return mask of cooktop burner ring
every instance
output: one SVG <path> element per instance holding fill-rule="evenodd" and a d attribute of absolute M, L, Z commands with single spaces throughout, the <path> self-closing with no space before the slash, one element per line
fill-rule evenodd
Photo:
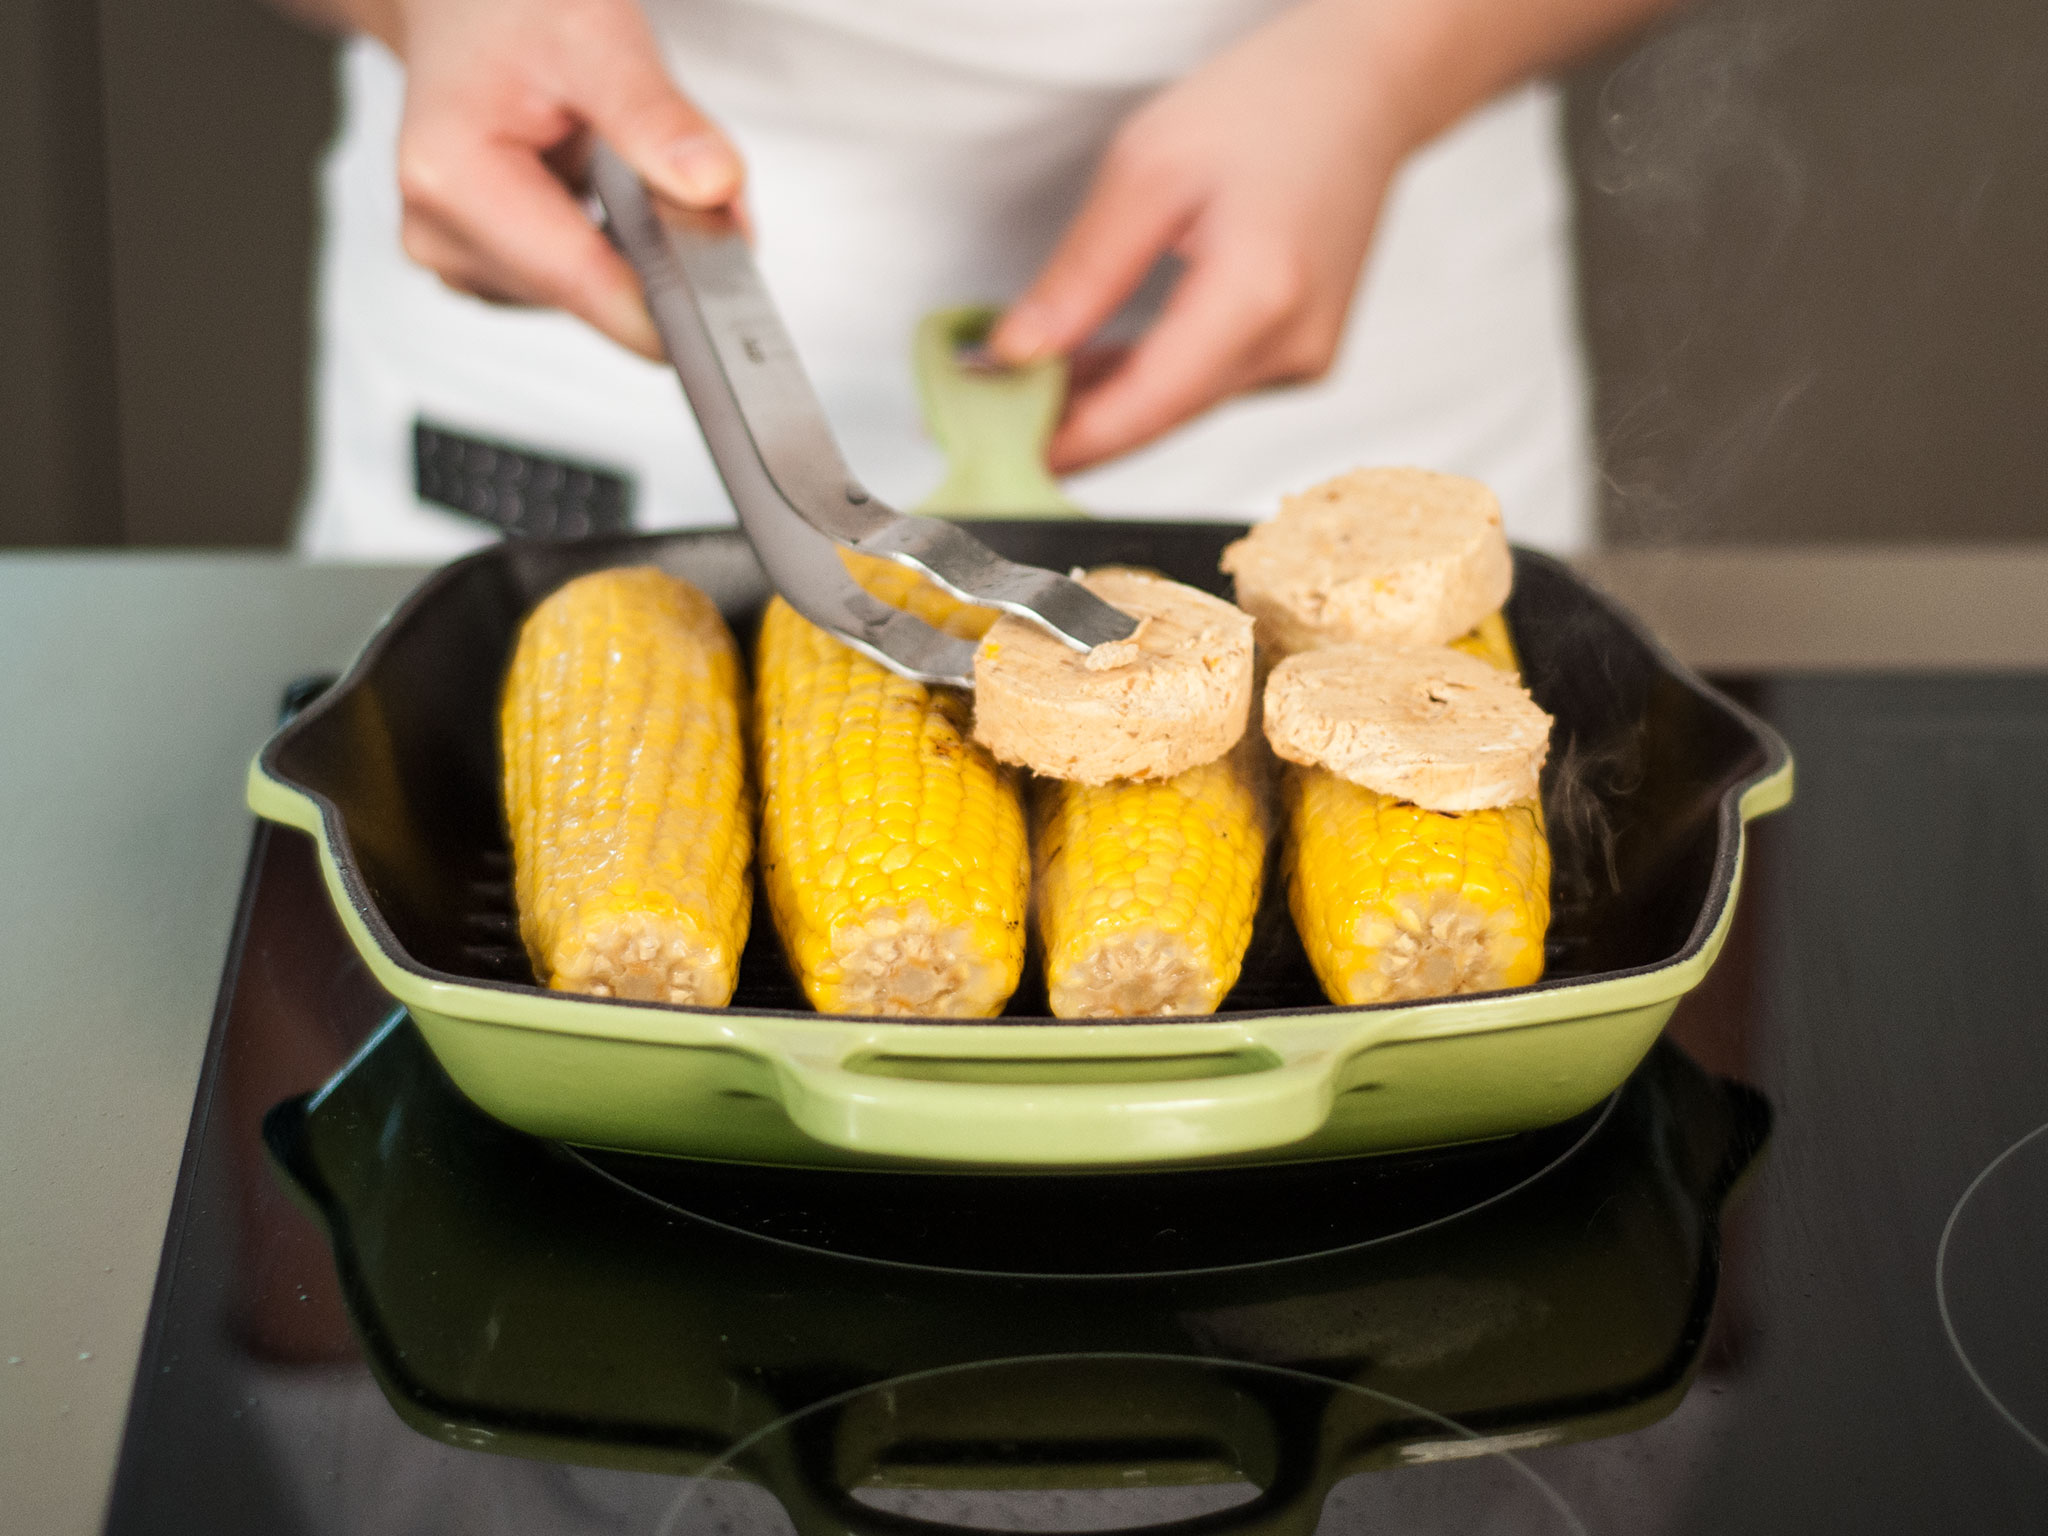
<path fill-rule="evenodd" d="M 1081 1354 L 1033 1355 L 953 1363 L 850 1388 L 805 1405 L 746 1434 L 688 1478 L 667 1512 L 653 1528 L 653 1536 L 683 1536 L 689 1528 L 679 1523 L 705 1489 L 728 1481 L 719 1474 L 737 1470 L 740 1459 L 813 1417 L 873 1398 L 892 1400 L 905 1389 L 969 1373 L 1080 1363 L 1197 1368 L 1353 1396 L 1444 1429 L 1448 1438 L 1402 1444 L 1400 1470 L 1458 1461 L 1484 1460 L 1505 1467 L 1555 1519 L 1554 1529 L 1575 1536 L 1591 1536 L 1591 1532 L 1563 1494 L 1516 1452 L 1544 1443 L 1525 1434 L 1490 1437 L 1422 1405 L 1346 1380 L 1273 1364 L 1181 1354 L 1107 1351 Z M 957 1526 L 897 1515 L 888 1518 L 890 1529 L 910 1531 L 1000 1530 L 999 1525 Z M 1115 1527 L 1133 1532 L 1182 1529 L 1180 1520 Z M 1229 1508 L 1250 1510 L 1267 1496 L 1263 1488 L 1250 1502 Z M 1344 1476 L 1321 1479 L 1324 1498 Z M 1205 1524 L 1230 1512 L 1227 1508 L 1205 1518 Z M 1517 1529 L 1541 1531 L 1524 1524 Z"/>
<path fill-rule="evenodd" d="M 603 1152 L 564 1144 L 563 1151 L 592 1173 L 639 1200 L 716 1230 L 789 1250 L 926 1273 L 1048 1281 L 1155 1280 L 1240 1273 L 1276 1265 L 1326 1259 L 1415 1236 L 1487 1209 L 1530 1188 L 1576 1157 L 1608 1125 L 1622 1096 L 1619 1090 L 1575 1121 L 1468 1149 L 1446 1149 L 1445 1155 L 1477 1155 L 1576 1129 L 1570 1139 L 1532 1167 L 1510 1170 L 1517 1176 L 1456 1207 L 1397 1228 L 1355 1240 L 1298 1249 L 1242 1261 L 1125 1268 L 1074 1269 L 997 1267 L 988 1265 L 932 1262 L 801 1240 L 711 1214 L 643 1186 L 622 1170 L 627 1167 L 662 1169 L 678 1160 L 644 1160 L 631 1154 L 619 1155 L 617 1167 Z M 986 1177 L 1043 1185 L 1062 1179 L 1091 1183 L 1127 1178 L 1156 1178 L 1162 1175 L 1141 1171 L 1078 1174 L 999 1174 Z M 1239 1179 L 1297 1176 L 1305 1169 L 1337 1169 L 1335 1164 L 1283 1164 L 1215 1171 Z M 1342 1160 L 1346 1165 L 1399 1164 L 1415 1154 L 1396 1154 L 1389 1157 Z M 912 1177 L 936 1181 L 973 1179 L 977 1174 L 916 1171 Z M 896 1177 L 849 1169 L 819 1176 L 847 1180 Z M 799 1171 L 767 1170 L 776 1177 Z M 1212 1170 L 1189 1170 L 1198 1177 Z"/>
<path fill-rule="evenodd" d="M 1954 1204 L 1943 1228 L 1937 1249 L 1935 1272 L 1936 1300 L 1948 1344 L 1979 1393 L 2008 1425 L 2041 1454 L 2048 1457 L 2048 1437 L 2027 1422 L 1991 1384 L 1962 1341 L 1951 1296 L 1951 1251 L 1959 1225 L 1975 1197 L 2004 1169 L 2022 1167 L 2032 1145 L 2048 1134 L 2048 1123 L 2040 1124 L 2004 1149 L 1974 1177 Z M 2048 1141 L 2042 1141 L 2042 1152 L 2048 1152 Z"/>

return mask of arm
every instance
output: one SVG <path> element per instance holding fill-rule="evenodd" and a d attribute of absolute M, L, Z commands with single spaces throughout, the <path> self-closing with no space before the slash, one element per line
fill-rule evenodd
<path fill-rule="evenodd" d="M 1120 306 L 1161 256 L 1171 252 L 1186 264 L 1156 323 L 1113 368 L 1076 389 L 1050 451 L 1055 470 L 1077 470 L 1135 448 L 1238 392 L 1321 376 L 1333 361 L 1386 188 L 1406 156 L 1502 90 L 1563 64 L 1676 0 L 1304 0 L 1133 113 L 1112 141 L 1081 210 L 1033 284 L 1011 309 L 991 340 L 997 354 L 1015 362 L 1074 351 Z"/>
<path fill-rule="evenodd" d="M 670 81 L 636 0 L 272 0 L 280 8 L 319 27 L 369 32 L 391 47 L 408 66 L 397 172 L 404 204 L 403 237 L 406 253 L 456 288 L 491 300 L 552 305 L 576 314 L 622 344 L 656 359 L 663 353 L 632 272 L 583 212 L 569 188 L 594 133 L 602 135 L 656 189 L 685 206 L 716 207 L 738 199 L 744 170 L 734 149 Z"/>

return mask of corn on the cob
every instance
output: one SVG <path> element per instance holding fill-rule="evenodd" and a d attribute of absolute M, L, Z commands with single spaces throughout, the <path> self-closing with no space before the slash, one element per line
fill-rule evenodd
<path fill-rule="evenodd" d="M 1126 1017 L 1214 1012 L 1239 975 L 1260 896 L 1268 839 L 1262 764 L 1256 739 L 1249 735 L 1232 754 L 1164 781 L 1096 786 L 1040 779 L 1032 790 L 1035 909 L 1043 947 L 1050 1008 L 1059 1017 Z"/>
<path fill-rule="evenodd" d="M 1283 797 L 1289 833 L 1284 857 L 1291 911 L 1313 967 L 1332 1002 L 1357 1005 L 1527 985 L 1541 977 L 1549 914 L 1550 854 L 1540 805 L 1532 801 L 1496 809 L 1449 813 L 1430 811 L 1339 778 L 1326 769 L 1289 764 L 1283 781 Z M 1497 612 L 1454 646 L 1509 671 L 1519 670 L 1509 631 Z"/>
<path fill-rule="evenodd" d="M 736 646 L 715 605 L 697 589 L 655 568 L 604 570 L 575 579 L 541 602 L 522 627 L 502 698 L 500 722 L 506 810 L 511 831 L 522 936 L 538 977 L 556 989 L 645 1000 L 722 1006 L 731 996 L 749 923 L 752 810 L 745 773 L 740 670 Z"/>
<path fill-rule="evenodd" d="M 763 618 L 757 653 L 755 717 L 762 805 L 762 873 L 784 949 L 812 1004 L 823 1011 L 970 1017 L 999 1013 L 1021 974 L 1028 870 L 1023 809 L 1015 778 L 968 738 L 969 705 L 965 695 L 904 680 L 838 642 L 776 598 Z M 927 592 L 928 619 L 972 625 L 979 613 L 948 614 L 944 593 Z M 893 581 L 889 569 L 856 571 L 864 583 Z"/>
<path fill-rule="evenodd" d="M 1541 977 L 1549 909 L 1550 854 L 1536 804 L 1461 813 L 1434 813 L 1344 780 L 1324 769 L 1289 765 L 1283 788 L 1291 838 L 1287 857 L 1290 907 L 1313 967 L 1332 1002 L 1363 1004 L 1527 985 Z"/>

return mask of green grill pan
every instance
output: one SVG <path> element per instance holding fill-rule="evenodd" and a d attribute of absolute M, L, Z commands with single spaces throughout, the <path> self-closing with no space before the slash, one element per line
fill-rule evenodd
<path fill-rule="evenodd" d="M 456 562 L 428 578 L 381 627 L 340 682 L 276 734 L 251 765 L 251 807 L 316 839 L 326 883 L 354 944 L 465 1094 L 496 1118 L 534 1134 L 587 1145 L 753 1162 L 834 1166 L 901 1163 L 1027 1168 L 1323 1158 L 1491 1137 L 1563 1121 L 1613 1092 L 1654 1042 L 1678 999 L 1702 980 L 1729 928 L 1743 864 L 1744 824 L 1790 799 L 1791 758 L 1778 735 L 1679 665 L 1629 617 L 1557 561 L 1519 550 L 1508 616 L 1533 693 L 1558 718 L 1545 794 L 1557 865 L 1547 979 L 1532 988 L 1360 1009 L 1325 1004 L 1271 878 L 1242 980 L 1214 1017 L 1110 1023 L 1054 1021 L 1031 974 L 1004 1018 L 967 1024 L 819 1015 L 808 1009 L 781 960 L 765 912 L 759 910 L 730 1007 L 702 1009 L 570 996 L 536 987 L 516 934 L 498 782 L 495 705 L 520 618 L 555 586 L 593 567 L 653 562 L 705 588 L 746 639 L 768 592 L 742 535 L 722 529 L 571 542 L 510 541 Z M 1129 562 L 1219 592 L 1218 556 L 1242 523 L 1019 519 L 979 521 L 975 530 L 1007 557 L 1057 567 Z"/>

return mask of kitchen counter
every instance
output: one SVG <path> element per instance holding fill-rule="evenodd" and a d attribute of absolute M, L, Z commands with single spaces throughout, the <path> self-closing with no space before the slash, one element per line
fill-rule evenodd
<path fill-rule="evenodd" d="M 0 1499 L 14 1528 L 53 1535 L 97 1530 L 122 1426 L 247 842 L 241 776 L 290 678 L 340 667 L 376 620 L 420 575 L 410 568 L 308 568 L 278 556 L 19 555 L 0 558 L 0 642 L 12 662 L 0 687 L 0 842 L 8 877 L 0 892 L 0 922 L 14 954 L 0 1046 Z M 2048 546 L 1943 550 L 1628 550 L 1588 559 L 1587 569 L 1645 616 L 1694 665 L 1725 672 L 1831 669 L 2048 669 Z"/>
<path fill-rule="evenodd" d="M 12 555 L 0 561 L 0 785 L 0 924 L 11 953 L 0 1027 L 0 1498 L 7 1529 L 58 1536 L 97 1531 L 118 1444 L 249 837 L 240 787 L 247 760 L 274 723 L 280 691 L 292 677 L 343 665 L 371 626 L 418 578 L 412 569 L 309 569 L 270 557 Z"/>

